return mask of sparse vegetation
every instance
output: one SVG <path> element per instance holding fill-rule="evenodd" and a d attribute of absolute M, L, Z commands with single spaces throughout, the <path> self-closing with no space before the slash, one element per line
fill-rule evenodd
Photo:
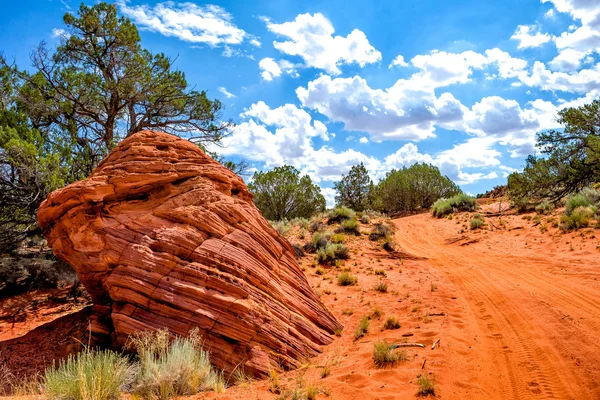
<path fill-rule="evenodd" d="M 377 367 L 383 367 L 394 364 L 395 362 L 407 360 L 407 353 L 404 351 L 394 351 L 398 346 L 394 343 L 389 344 L 384 340 L 382 341 L 378 341 L 374 343 L 373 358 L 374 362 Z"/>
<path fill-rule="evenodd" d="M 375 241 L 389 237 L 393 236 L 393 232 L 392 230 L 387 224 L 381 223 L 378 223 L 374 224 L 373 228 L 370 234 L 369 233 L 369 238 L 371 241 Z"/>
<path fill-rule="evenodd" d="M 118 398 L 131 373 L 131 369 L 126 358 L 118 353 L 108 350 L 95 350 L 87 348 L 74 355 L 70 355 L 53 367 L 46 369 L 44 376 L 44 384 L 45 394 L 52 399 L 97 400 L 104 400 Z"/>
<path fill-rule="evenodd" d="M 356 219 L 352 218 L 342 222 L 342 227 L 343 231 L 347 233 L 356 235 L 360 235 L 359 226 L 358 222 Z"/>
<path fill-rule="evenodd" d="M 463 193 L 461 193 L 449 198 L 442 198 L 436 201 L 433 205 L 431 210 L 434 217 L 440 218 L 448 214 L 459 211 L 473 211 L 477 208 L 476 200 L 474 197 L 467 195 Z"/>
<path fill-rule="evenodd" d="M 358 282 L 358 277 L 352 275 L 348 272 L 343 272 L 339 274 L 338 279 L 338 285 L 343 286 L 349 286 L 354 285 Z"/>
<path fill-rule="evenodd" d="M 385 321 L 383 326 L 383 330 L 395 330 L 400 328 L 401 326 L 396 317 L 397 316 L 388 316 Z"/>
<path fill-rule="evenodd" d="M 178 337 L 172 338 L 167 330 L 159 330 L 155 332 L 140 332 L 130 337 L 129 346 L 136 349 L 139 358 L 139 362 L 133 392 L 143 398 L 155 398 L 162 400 L 177 396 L 190 395 L 207 390 L 212 390 L 219 393 L 225 391 L 225 381 L 222 373 L 217 371 L 211 366 L 208 353 L 202 349 L 200 338 L 197 330 L 192 332 L 188 338 Z"/>
<path fill-rule="evenodd" d="M 368 332 L 370 324 L 369 318 L 367 316 L 363 317 L 362 317 L 356 330 L 355 329 L 354 339 L 357 340 L 363 337 Z"/>
<path fill-rule="evenodd" d="M 343 206 L 338 206 L 340 207 L 336 207 L 329 212 L 328 223 L 329 224 L 337 223 L 341 223 L 354 217 L 355 214 L 353 210 L 347 207 Z"/>
<path fill-rule="evenodd" d="M 474 230 L 481 228 L 485 223 L 482 216 L 479 214 L 475 214 L 474 219 L 473 217 L 470 221 L 470 227 L 473 231 Z"/>
<path fill-rule="evenodd" d="M 381 293 L 386 293 L 388 289 L 388 285 L 382 280 L 381 279 L 375 287 L 375 290 Z"/>
<path fill-rule="evenodd" d="M 349 252 L 347 247 L 343 244 L 330 244 L 323 248 L 320 248 L 317 252 L 316 258 L 319 263 L 324 264 L 335 264 L 336 260 L 344 260 L 349 258 Z"/>
<path fill-rule="evenodd" d="M 417 377 L 417 383 L 418 381 L 419 388 L 417 392 L 417 396 L 423 397 L 430 396 L 435 396 L 435 384 L 434 380 L 425 375 L 421 374 Z"/>

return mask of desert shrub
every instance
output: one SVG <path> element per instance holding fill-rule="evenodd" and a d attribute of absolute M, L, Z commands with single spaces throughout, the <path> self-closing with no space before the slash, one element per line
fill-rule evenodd
<path fill-rule="evenodd" d="M 343 286 L 349 286 L 354 285 L 357 283 L 358 279 L 357 277 L 352 275 L 348 272 L 343 272 L 339 274 L 338 279 L 338 285 Z"/>
<path fill-rule="evenodd" d="M 319 220 L 311 220 L 310 224 L 309 225 L 308 230 L 312 233 L 323 231 L 325 230 L 325 224 Z"/>
<path fill-rule="evenodd" d="M 388 289 L 388 285 L 384 282 L 383 281 L 379 281 L 377 285 L 375 286 L 375 290 L 381 293 L 386 293 Z"/>
<path fill-rule="evenodd" d="M 330 244 L 331 238 L 331 233 L 327 232 L 320 232 L 316 231 L 318 232 L 314 232 L 310 243 L 306 244 L 303 248 L 306 252 L 313 253 L 325 248 Z"/>
<path fill-rule="evenodd" d="M 386 224 L 380 223 L 376 223 L 373 227 L 372 231 L 369 235 L 369 239 L 372 241 L 376 241 L 393 235 L 393 232 L 391 228 Z"/>
<path fill-rule="evenodd" d="M 340 223 L 344 221 L 349 219 L 354 218 L 355 212 L 349 208 L 344 206 L 336 207 L 330 211 L 327 223 L 330 224 L 336 223 Z"/>
<path fill-rule="evenodd" d="M 357 340 L 364 336 L 368 332 L 370 324 L 369 318 L 366 316 L 359 321 L 359 324 L 356 330 L 355 329 L 354 339 Z"/>
<path fill-rule="evenodd" d="M 460 193 L 448 199 L 443 198 L 436 201 L 431 208 L 432 214 L 436 217 L 440 218 L 448 214 L 459 211 L 471 211 L 475 210 L 477 206 L 475 198 L 464 193 Z"/>
<path fill-rule="evenodd" d="M 389 235 L 391 236 L 386 236 L 384 240 L 383 249 L 389 252 L 393 252 L 395 250 L 396 244 L 394 239 L 393 236 Z"/>
<path fill-rule="evenodd" d="M 331 241 L 336 244 L 340 243 L 344 243 L 345 241 L 345 236 L 342 234 L 335 234 L 331 236 Z"/>
<path fill-rule="evenodd" d="M 154 332 L 140 332 L 130 337 L 129 345 L 137 350 L 139 365 L 133 392 L 143 398 L 155 398 L 162 400 L 177 396 L 192 395 L 207 390 L 213 390 L 217 392 L 222 392 L 226 389 L 223 375 L 211 366 L 208 353 L 202 349 L 199 335 L 197 330 L 193 331 L 188 338 L 180 337 L 171 338 L 169 332 L 165 329 Z"/>
<path fill-rule="evenodd" d="M 279 234 L 283 236 L 290 232 L 291 226 L 291 224 L 286 220 L 282 220 L 280 221 L 268 221 L 271 225 Z"/>
<path fill-rule="evenodd" d="M 405 351 L 393 352 L 398 346 L 394 343 L 389 344 L 384 340 L 382 341 L 378 341 L 374 343 L 373 358 L 374 362 L 377 367 L 383 367 L 387 365 L 393 364 L 398 361 L 403 361 L 407 360 L 407 355 Z"/>
<path fill-rule="evenodd" d="M 572 212 L 579 207 L 600 206 L 600 191 L 589 187 L 586 187 L 579 192 L 573 195 L 567 197 L 565 203 L 565 213 L 570 216 Z"/>
<path fill-rule="evenodd" d="M 481 228 L 484 224 L 484 222 L 483 218 L 480 214 L 476 214 L 470 221 L 470 228 L 473 230 Z"/>
<path fill-rule="evenodd" d="M 394 316 L 388 316 L 384 323 L 383 328 L 383 330 L 392 330 L 399 329 L 401 326 L 396 317 Z"/>
<path fill-rule="evenodd" d="M 317 252 L 316 257 L 317 261 L 322 264 L 334 264 L 336 260 L 341 260 L 349 258 L 349 252 L 347 247 L 343 244 L 333 244 L 329 243 L 324 248 L 320 248 Z"/>
<path fill-rule="evenodd" d="M 310 225 L 310 221 L 306 218 L 297 217 L 295 218 L 294 218 L 290 221 L 291 225 L 296 226 L 298 226 L 303 229 L 308 230 Z"/>
<path fill-rule="evenodd" d="M 561 229 L 566 231 L 567 230 L 576 230 L 580 228 L 588 226 L 590 221 L 594 216 L 598 209 L 593 206 L 579 206 L 572 211 L 570 215 L 566 214 L 562 215 L 560 220 L 561 222 Z"/>
<path fill-rule="evenodd" d="M 546 200 L 544 200 L 534 208 L 540 214 L 550 214 L 555 209 L 555 205 L 552 203 Z"/>
<path fill-rule="evenodd" d="M 353 218 L 352 218 L 342 222 L 342 227 L 344 232 L 356 235 L 360 235 L 359 229 L 359 225 L 357 220 Z"/>
<path fill-rule="evenodd" d="M 377 269 L 374 271 L 375 275 L 385 277 L 387 276 L 386 272 L 382 269 Z"/>
<path fill-rule="evenodd" d="M 100 400 L 115 399 L 119 397 L 122 389 L 131 375 L 131 370 L 127 358 L 115 352 L 107 350 L 94 350 L 87 348 L 75 355 L 70 355 L 56 365 L 46 370 L 44 376 L 44 385 L 46 393 L 50 399 Z"/>
<path fill-rule="evenodd" d="M 370 215 L 363 213 L 360 218 L 360 222 L 363 224 L 369 224 L 371 221 Z"/>
<path fill-rule="evenodd" d="M 77 275 L 71 267 L 64 263 L 55 259 L 53 255 L 49 254 L 47 255 L 37 255 L 34 257 L 19 255 L 7 255 L 0 258 L 0 298 L 15 295 L 36 289 L 50 289 L 57 288 L 60 282 L 71 283 L 78 280 Z"/>
<path fill-rule="evenodd" d="M 305 256 L 305 253 L 301 246 L 300 246 L 296 244 L 292 244 L 292 247 L 294 251 L 296 259 L 297 258 L 299 258 Z"/>
<path fill-rule="evenodd" d="M 419 388 L 417 392 L 417 396 L 423 397 L 431 395 L 431 396 L 435 396 L 435 385 L 433 380 L 428 378 L 426 375 L 420 375 L 418 376 L 418 380 Z"/>

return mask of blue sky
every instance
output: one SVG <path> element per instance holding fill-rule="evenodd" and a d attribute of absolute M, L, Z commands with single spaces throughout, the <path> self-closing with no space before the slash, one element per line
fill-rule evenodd
<path fill-rule="evenodd" d="M 332 184 L 358 162 L 364 162 L 376 182 L 388 171 L 418 162 L 432 162 L 466 191 L 475 194 L 505 182 L 508 174 L 523 167 L 524 157 L 535 152 L 535 132 L 559 127 L 556 120 L 557 111 L 564 107 L 582 105 L 600 96 L 600 1 L 594 0 L 405 1 L 373 2 L 329 1 L 193 2 L 117 1 L 119 12 L 137 23 L 145 48 L 177 58 L 176 67 L 185 72 L 189 83 L 225 103 L 224 118 L 232 118 L 238 126 L 218 152 L 232 159 L 244 158 L 260 170 L 290 163 L 311 177 L 321 186 L 330 206 L 333 200 Z M 68 0 L 24 0 L 4 3 L 3 28 L 0 32 L 0 48 L 8 59 L 15 59 L 22 68 L 28 66 L 30 52 L 42 40 L 55 46 L 63 33 L 62 14 L 76 11 L 80 2 Z"/>

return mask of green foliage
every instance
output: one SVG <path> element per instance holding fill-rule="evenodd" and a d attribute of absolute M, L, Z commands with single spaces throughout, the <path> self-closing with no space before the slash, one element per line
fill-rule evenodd
<path fill-rule="evenodd" d="M 343 244 L 335 244 L 329 243 L 324 247 L 319 248 L 316 255 L 317 261 L 322 264 L 334 264 L 336 260 L 343 260 L 349 258 L 349 252 L 347 247 Z"/>
<path fill-rule="evenodd" d="M 595 100 L 591 103 L 580 107 L 566 108 L 560 111 L 558 122 L 565 127 L 560 130 L 550 130 L 537 134 L 537 147 L 542 151 L 543 157 L 528 156 L 523 172 L 510 174 L 508 181 L 509 193 L 512 201 L 521 201 L 528 198 L 533 204 L 545 199 L 555 202 L 570 194 L 578 191 L 600 180 L 600 100 Z"/>
<path fill-rule="evenodd" d="M 320 187 L 314 184 L 308 175 L 300 176 L 300 172 L 292 166 L 285 165 L 266 172 L 255 172 L 252 182 L 248 186 L 249 190 L 254 193 L 254 203 L 262 212 L 264 217 L 270 220 L 277 220 L 297 218 L 309 218 L 315 214 L 325 210 L 325 200 L 320 191 Z"/>
<path fill-rule="evenodd" d="M 389 237 L 393 235 L 393 232 L 391 228 L 386 224 L 380 223 L 378 223 L 373 226 L 373 231 L 369 234 L 369 238 L 371 241 L 375 241 Z"/>
<path fill-rule="evenodd" d="M 475 197 L 470 196 L 463 193 L 460 193 L 448 199 L 442 198 L 436 201 L 433 205 L 431 209 L 432 213 L 435 217 L 440 218 L 448 214 L 459 211 L 471 211 L 475 210 L 477 206 Z"/>
<path fill-rule="evenodd" d="M 354 218 L 355 212 L 351 209 L 347 207 L 343 206 L 338 206 L 329 211 L 328 224 L 339 223 L 349 219 Z"/>
<path fill-rule="evenodd" d="M 130 20 L 117 14 L 117 5 L 100 2 L 91 6 L 81 5 L 76 15 L 68 13 L 63 17 L 65 33 L 56 49 L 48 49 L 43 41 L 33 52 L 31 73 L 10 65 L 0 56 L 0 252 L 12 251 L 26 238 L 39 234 L 35 216 L 38 207 L 51 191 L 88 176 L 106 154 L 122 139 L 144 129 L 152 129 L 190 136 L 199 144 L 220 142 L 234 124 L 221 118 L 222 103 L 209 100 L 204 91 L 199 92 L 189 87 L 184 73 L 173 68 L 173 61 L 162 53 L 154 54 L 143 48 L 137 28 Z"/>
<path fill-rule="evenodd" d="M 565 205 L 565 212 L 567 215 L 571 215 L 573 211 L 579 207 L 600 206 L 600 191 L 590 187 L 587 187 L 575 194 L 571 195 L 566 198 Z"/>
<path fill-rule="evenodd" d="M 396 363 L 398 361 L 404 361 L 408 359 L 407 355 L 405 351 L 401 351 L 397 352 L 393 351 L 398 347 L 395 343 L 388 344 L 385 340 L 380 341 L 374 343 L 373 358 L 374 362 L 377 367 L 382 367 Z"/>
<path fill-rule="evenodd" d="M 279 221 L 268 221 L 271 225 L 279 234 L 283 236 L 287 234 L 290 230 L 291 228 L 291 224 L 286 220 L 283 220 Z"/>
<path fill-rule="evenodd" d="M 357 340 L 364 336 L 368 332 L 370 324 L 369 318 L 367 316 L 363 316 L 365 317 L 362 317 L 356 330 L 355 329 L 354 340 Z"/>
<path fill-rule="evenodd" d="M 484 224 L 485 223 L 482 216 L 480 214 L 476 214 L 470 221 L 470 228 L 473 230 L 481 228 Z"/>
<path fill-rule="evenodd" d="M 107 350 L 92 350 L 88 348 L 75 355 L 70 355 L 53 367 L 46 370 L 44 380 L 45 392 L 50 399 L 90 400 L 105 400 L 119 398 L 121 390 L 130 374 L 130 370 L 127 359 L 117 353 Z"/>
<path fill-rule="evenodd" d="M 331 241 L 336 244 L 340 243 L 344 243 L 345 241 L 345 236 L 342 234 L 335 234 L 331 236 Z"/>
<path fill-rule="evenodd" d="M 342 228 L 344 232 L 356 235 L 360 235 L 359 226 L 358 222 L 356 219 L 352 218 L 352 219 L 345 220 L 342 224 Z"/>
<path fill-rule="evenodd" d="M 337 192 L 335 200 L 337 204 L 348 207 L 356 211 L 362 211 L 370 207 L 372 202 L 372 198 L 374 187 L 373 183 L 362 161 L 359 165 L 353 166 L 347 175 L 344 175 L 340 181 L 334 183 L 334 187 Z"/>
<path fill-rule="evenodd" d="M 377 186 L 377 196 L 380 200 L 382 210 L 389 214 L 393 213 L 406 212 L 429 209 L 439 198 L 448 198 L 461 193 L 461 189 L 447 177 L 442 175 L 437 167 L 423 163 L 417 163 L 409 167 L 391 171 L 386 176 Z"/>
<path fill-rule="evenodd" d="M 544 200 L 536 206 L 535 209 L 539 214 L 550 214 L 555 209 L 555 205 L 547 200 Z"/>
<path fill-rule="evenodd" d="M 356 276 L 352 276 L 349 272 L 343 272 L 339 274 L 338 279 L 338 285 L 343 286 L 349 286 L 354 285 L 357 283 L 358 279 Z"/>
<path fill-rule="evenodd" d="M 587 227 L 590 221 L 594 216 L 598 210 L 595 206 L 590 206 L 586 207 L 580 206 L 572 210 L 571 214 L 562 215 L 560 221 L 561 223 L 560 228 L 567 231 L 570 230 L 576 230 L 583 227 Z"/>
<path fill-rule="evenodd" d="M 159 400 L 165 400 L 177 396 L 192 395 L 207 390 L 212 390 L 222 393 L 225 389 L 224 377 L 211 366 L 208 353 L 202 349 L 197 329 L 188 338 L 176 337 L 171 340 L 168 330 L 160 330 L 153 333 L 149 332 L 141 332 L 134 335 L 130 338 L 130 345 L 136 349 L 139 359 L 139 366 L 133 392 L 143 398 L 155 398 Z"/>

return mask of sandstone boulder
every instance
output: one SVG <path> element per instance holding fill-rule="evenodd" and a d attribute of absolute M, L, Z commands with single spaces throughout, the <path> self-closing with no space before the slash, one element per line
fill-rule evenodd
<path fill-rule="evenodd" d="M 332 342 L 331 333 L 341 326 L 312 291 L 294 257 L 294 252 L 288 241 L 278 235 L 253 204 L 252 197 L 242 179 L 206 155 L 195 144 L 162 132 L 142 131 L 122 141 L 88 178 L 51 193 L 38 212 L 39 223 L 56 256 L 74 267 L 94 301 L 93 333 L 121 345 L 134 331 L 167 328 L 174 334 L 185 335 L 195 328 L 199 329 L 214 364 L 228 372 L 241 364 L 249 374 L 261 375 L 278 366 L 294 369 L 302 359 L 320 351 L 320 345 Z"/>

